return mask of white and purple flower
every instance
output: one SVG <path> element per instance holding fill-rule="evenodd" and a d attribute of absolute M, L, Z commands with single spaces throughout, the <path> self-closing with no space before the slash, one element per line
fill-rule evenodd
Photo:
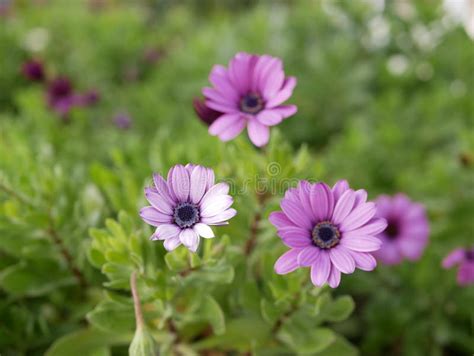
<path fill-rule="evenodd" d="M 182 244 L 192 252 L 196 252 L 199 245 L 200 237 L 207 238 L 213 238 L 214 234 L 209 225 L 226 225 L 230 219 L 236 215 L 236 210 L 231 207 L 233 199 L 229 194 L 229 185 L 225 183 L 215 184 L 214 170 L 198 165 L 187 164 L 189 165 L 176 165 L 169 170 L 167 181 L 159 174 L 153 175 L 154 186 L 145 189 L 145 196 L 151 205 L 141 209 L 140 215 L 145 222 L 156 227 L 156 232 L 152 235 L 151 240 L 164 240 L 164 247 L 169 251 L 173 250 Z"/>
<path fill-rule="evenodd" d="M 290 250 L 283 254 L 275 263 L 275 271 L 279 274 L 286 274 L 302 267 L 311 267 L 311 280 L 314 285 L 321 286 L 327 283 L 333 289 L 340 284 L 341 272 L 347 274 L 353 273 L 356 267 L 369 272 L 376 267 L 376 261 L 372 253 L 380 248 L 382 242 L 375 236 L 386 228 L 387 224 L 385 219 L 375 217 L 376 211 L 375 204 L 367 201 L 367 194 L 365 190 L 359 190 L 355 191 L 349 188 L 347 181 L 343 180 L 337 182 L 332 189 L 324 183 L 312 184 L 306 181 L 300 181 L 297 188 L 292 188 L 287 191 L 281 202 L 282 211 L 271 213 L 269 220 L 277 229 L 278 235 Z"/>

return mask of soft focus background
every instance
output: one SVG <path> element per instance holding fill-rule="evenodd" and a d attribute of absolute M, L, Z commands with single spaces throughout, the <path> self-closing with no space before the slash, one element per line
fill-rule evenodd
<path fill-rule="evenodd" d="M 141 343 L 154 342 L 162 354 L 205 355 L 253 354 L 258 355 L 471 355 L 474 351 L 474 287 L 457 287 L 454 270 L 442 270 L 440 261 L 452 248 L 472 245 L 474 234 L 474 46 L 474 4 L 464 0 L 430 1 L 384 0 L 332 1 L 178 1 L 50 0 L 22 1 L 0 0 L 0 355 L 127 355 L 135 325 L 128 281 L 131 271 L 139 271 L 138 283 L 148 327 Z M 219 179 L 232 178 L 238 188 L 249 178 L 268 175 L 275 179 L 304 178 L 333 182 L 346 177 L 353 187 L 367 189 L 370 198 L 402 191 L 427 207 L 431 226 L 430 242 L 420 260 L 344 276 L 340 287 L 333 291 L 315 289 L 307 280 L 307 269 L 283 277 L 272 274 L 272 265 L 284 248 L 266 218 L 277 206 L 281 189 L 262 207 L 252 185 L 235 197 L 239 215 L 192 259 L 183 249 L 167 255 L 160 244 L 147 241 L 152 230 L 139 220 L 137 210 L 145 204 L 142 187 L 151 183 L 151 172 L 165 173 L 172 164 L 189 162 L 213 166 Z M 206 78 L 213 64 L 224 64 L 240 50 L 282 57 L 286 73 L 299 79 L 290 103 L 298 105 L 298 113 L 273 130 L 267 157 L 260 156 L 243 135 L 227 145 L 210 136 L 193 111 L 192 101 L 208 83 Z M 44 84 L 25 78 L 21 66 L 32 59 L 42 62 L 48 83 L 62 77 L 81 103 L 62 102 L 55 106 Z M 240 252 L 251 229 L 257 229 L 259 244 L 250 257 Z M 256 212 L 264 216 L 257 226 L 252 226 Z M 267 169 L 269 162 L 277 162 L 278 172 Z"/>

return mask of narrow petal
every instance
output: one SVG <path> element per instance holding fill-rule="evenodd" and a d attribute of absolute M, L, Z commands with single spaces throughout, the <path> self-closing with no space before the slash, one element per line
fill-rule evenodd
<path fill-rule="evenodd" d="M 164 246 L 167 251 L 171 251 L 178 247 L 181 243 L 179 236 L 175 236 L 177 237 L 170 238 L 165 240 L 164 242 Z"/>
<path fill-rule="evenodd" d="M 354 251 L 365 252 L 370 252 L 379 250 L 382 244 L 382 243 L 378 238 L 369 236 L 354 237 L 348 238 L 345 236 L 340 240 L 340 244 L 345 247 Z"/>
<path fill-rule="evenodd" d="M 335 202 L 337 202 L 344 192 L 349 189 L 349 185 L 347 181 L 345 180 L 341 180 L 337 182 L 336 183 L 332 189 L 334 197 Z"/>
<path fill-rule="evenodd" d="M 459 285 L 464 286 L 466 286 L 474 283 L 474 263 L 472 262 L 465 262 L 463 263 L 462 263 L 458 271 L 457 277 L 457 281 Z"/>
<path fill-rule="evenodd" d="M 353 230 L 345 231 L 344 236 L 350 237 L 359 236 L 377 235 L 378 234 L 385 230 L 387 226 L 387 222 L 385 219 L 381 218 L 374 218 L 371 220 L 365 225 L 361 227 L 357 228 Z"/>
<path fill-rule="evenodd" d="M 190 251 L 195 252 L 196 252 L 197 249 L 199 244 L 199 235 L 192 229 L 188 228 L 181 231 L 179 238 L 180 239 L 182 244 L 187 247 Z"/>
<path fill-rule="evenodd" d="M 278 114 L 276 111 L 272 110 L 264 110 L 257 114 L 256 119 L 262 124 L 268 126 L 273 126 L 279 124 L 283 119 L 282 115 Z"/>
<path fill-rule="evenodd" d="M 284 198 L 281 202 L 281 207 L 287 217 L 297 225 L 306 229 L 309 230 L 312 228 L 312 223 L 310 219 L 307 215 L 305 211 L 299 205 L 292 201 Z"/>
<path fill-rule="evenodd" d="M 462 262 L 465 258 L 465 250 L 461 248 L 459 248 L 454 250 L 443 259 L 442 264 L 443 268 L 447 269 L 452 267 Z"/>
<path fill-rule="evenodd" d="M 285 77 L 283 70 L 278 68 L 274 68 L 269 70 L 269 72 L 264 80 L 262 91 L 264 98 L 269 99 L 273 98 L 282 87 Z M 276 67 L 280 66 L 277 62 Z M 280 64 L 281 67 L 281 61 Z"/>
<path fill-rule="evenodd" d="M 272 212 L 269 216 L 269 220 L 276 228 L 280 228 L 290 226 L 295 226 L 293 222 L 290 220 L 288 218 L 284 213 L 280 211 L 275 211 L 277 212 Z"/>
<path fill-rule="evenodd" d="M 220 225 L 220 224 L 225 222 L 233 217 L 237 214 L 236 210 L 232 208 L 231 208 L 217 215 L 209 217 L 202 217 L 201 222 L 206 224 L 213 225 Z"/>
<path fill-rule="evenodd" d="M 170 204 L 167 199 L 161 196 L 156 189 L 150 188 L 145 188 L 145 196 L 146 198 L 152 206 L 160 212 L 167 215 L 172 215 L 173 213 L 173 208 Z"/>
<path fill-rule="evenodd" d="M 331 264 L 328 252 L 320 251 L 320 252 L 316 260 L 311 267 L 311 280 L 314 285 L 321 286 L 326 282 L 329 276 L 331 268 Z"/>
<path fill-rule="evenodd" d="M 201 201 L 200 205 L 203 207 L 211 203 L 217 197 L 228 194 L 230 188 L 228 184 L 226 183 L 221 182 L 213 186 L 206 192 Z"/>
<path fill-rule="evenodd" d="M 207 107 L 219 112 L 229 115 L 235 114 L 239 113 L 239 108 L 235 105 L 231 105 L 223 104 L 210 100 L 205 100 L 205 104 Z"/>
<path fill-rule="evenodd" d="M 297 106 L 295 105 L 279 105 L 281 106 L 274 107 L 273 106 L 272 111 L 276 112 L 284 118 L 287 118 L 293 115 L 297 112 Z"/>
<path fill-rule="evenodd" d="M 174 194 L 178 200 L 178 201 L 183 202 L 187 201 L 189 197 L 190 187 L 190 177 L 188 172 L 183 165 L 175 165 L 170 171 L 168 177 L 168 181 L 171 189 Z"/>
<path fill-rule="evenodd" d="M 314 215 L 317 221 L 322 221 L 327 220 L 331 217 L 334 207 L 334 201 L 333 194 L 330 189 L 326 184 L 322 183 L 318 183 L 312 186 L 310 196 L 311 207 Z"/>
<path fill-rule="evenodd" d="M 246 127 L 247 123 L 246 119 L 242 119 L 240 120 L 235 123 L 231 125 L 225 130 L 218 135 L 219 139 L 224 142 L 230 141 L 231 140 L 238 136 L 244 129 Z"/>
<path fill-rule="evenodd" d="M 268 143 L 270 134 L 270 130 L 268 126 L 261 124 L 257 119 L 249 120 L 247 127 L 248 134 L 250 139 L 255 146 L 260 147 L 264 146 Z"/>
<path fill-rule="evenodd" d="M 290 247 L 295 248 L 300 248 L 305 247 L 311 245 L 311 240 L 310 235 L 308 231 L 304 229 L 299 227 L 288 226 L 282 228 L 277 231 L 279 236 L 280 236 L 285 244 Z"/>
<path fill-rule="evenodd" d="M 151 225 L 156 227 L 164 223 L 169 223 L 172 221 L 172 217 L 168 215 L 163 214 L 157 211 L 154 207 L 150 206 L 148 207 L 142 208 L 140 211 L 140 215 L 143 220 L 147 223 Z"/>
<path fill-rule="evenodd" d="M 291 272 L 297 269 L 299 266 L 297 262 L 297 257 L 299 253 L 302 250 L 298 249 L 291 249 L 283 254 L 283 255 L 279 257 L 274 266 L 275 272 L 278 274 L 286 274 Z"/>
<path fill-rule="evenodd" d="M 154 174 L 153 177 L 154 184 L 156 189 L 158 193 L 162 198 L 166 200 L 169 205 L 173 206 L 176 202 L 172 196 L 169 191 L 169 188 L 167 183 L 162 176 L 158 174 Z"/>
<path fill-rule="evenodd" d="M 335 288 L 339 286 L 341 278 L 341 273 L 338 269 L 333 266 L 332 266 L 330 274 L 328 280 L 328 284 L 331 288 Z"/>
<path fill-rule="evenodd" d="M 375 215 L 376 211 L 375 204 L 370 202 L 368 203 L 363 203 L 358 205 L 343 221 L 340 226 L 340 230 L 343 231 L 353 230 L 359 227 L 364 225 L 366 223 Z"/>
<path fill-rule="evenodd" d="M 384 238 L 382 246 L 378 251 L 374 251 L 374 256 L 385 264 L 389 265 L 393 265 L 398 264 L 402 261 L 402 256 L 398 248 L 397 244 L 396 244 L 388 240 Z"/>
<path fill-rule="evenodd" d="M 339 245 L 330 249 L 329 252 L 330 258 L 332 263 L 337 269 L 343 273 L 349 274 L 354 272 L 355 268 L 355 262 L 352 256 L 348 250 L 343 246 Z"/>
<path fill-rule="evenodd" d="M 198 204 L 202 198 L 205 192 L 208 181 L 208 174 L 207 169 L 201 166 L 196 166 L 192 171 L 190 178 L 190 199 L 193 204 Z"/>
<path fill-rule="evenodd" d="M 354 206 L 356 207 L 361 204 L 366 202 L 367 200 L 367 193 L 364 189 L 360 189 L 356 191 L 355 192 L 355 201 Z"/>
<path fill-rule="evenodd" d="M 205 87 L 202 90 L 202 94 L 208 99 L 217 103 L 232 107 L 236 107 L 236 102 L 234 98 L 232 97 L 226 96 L 222 93 L 213 88 Z"/>
<path fill-rule="evenodd" d="M 296 86 L 297 81 L 295 77 L 286 77 L 285 81 L 281 90 L 277 92 L 275 96 L 269 100 L 267 102 L 266 107 L 268 108 L 272 108 L 281 104 L 287 100 L 292 95 L 294 87 Z"/>
<path fill-rule="evenodd" d="M 398 247 L 402 255 L 406 257 L 408 260 L 415 261 L 420 259 L 426 245 L 427 240 L 407 237 L 402 237 L 397 240 Z"/>
<path fill-rule="evenodd" d="M 357 252 L 350 250 L 349 250 L 355 262 L 357 268 L 358 268 L 365 271 L 371 271 L 375 268 L 377 264 L 376 260 L 373 256 L 372 254 L 368 253 L 361 252 Z"/>
<path fill-rule="evenodd" d="M 335 224 L 341 224 L 351 211 L 353 207 L 355 200 L 355 196 L 354 191 L 349 189 L 349 190 L 345 191 L 336 203 L 332 219 Z"/>
<path fill-rule="evenodd" d="M 217 90 L 221 92 L 226 96 L 228 96 L 235 100 L 238 100 L 239 94 L 236 88 L 232 84 L 229 78 L 227 69 L 220 65 L 215 65 L 212 69 L 209 76 L 209 80 Z"/>
<path fill-rule="evenodd" d="M 233 198 L 229 195 L 221 195 L 216 197 L 212 200 L 207 202 L 201 205 L 201 217 L 210 217 L 218 214 L 226 210 L 231 206 L 233 202 Z"/>
<path fill-rule="evenodd" d="M 299 265 L 303 267 L 308 267 L 314 264 L 316 261 L 320 253 L 320 249 L 317 247 L 313 246 L 309 246 L 305 248 L 298 254 L 298 256 L 297 260 Z"/>
<path fill-rule="evenodd" d="M 303 209 L 309 217 L 313 223 L 315 219 L 312 208 L 310 200 L 311 191 L 312 189 L 312 185 L 307 181 L 303 180 L 298 183 L 298 194 L 301 205 Z"/>
<path fill-rule="evenodd" d="M 210 125 L 209 130 L 208 129 L 210 135 L 216 136 L 221 134 L 225 132 L 230 127 L 236 124 L 240 121 L 242 120 L 241 115 L 240 113 L 235 113 L 233 114 L 225 114 L 221 116 L 215 121 Z"/>
<path fill-rule="evenodd" d="M 177 226 L 173 224 L 163 224 L 158 226 L 154 234 L 152 239 L 165 240 L 171 238 L 177 237 L 181 231 L 181 229 Z"/>
<path fill-rule="evenodd" d="M 196 233 L 204 238 L 211 238 L 215 237 L 215 236 L 212 230 L 208 225 L 202 223 L 198 223 L 193 226 L 193 229 Z"/>
<path fill-rule="evenodd" d="M 210 168 L 208 168 L 206 169 L 207 173 L 207 177 L 206 192 L 213 186 L 214 186 L 215 182 L 215 178 L 214 171 Z"/>

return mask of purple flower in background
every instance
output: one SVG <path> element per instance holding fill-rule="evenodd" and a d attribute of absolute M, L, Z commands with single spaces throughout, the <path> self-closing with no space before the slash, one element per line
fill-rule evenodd
<path fill-rule="evenodd" d="M 121 129 L 125 130 L 130 128 L 132 123 L 131 117 L 128 114 L 124 113 L 120 113 L 116 115 L 113 120 L 115 125 L 120 129 Z"/>
<path fill-rule="evenodd" d="M 43 63 L 41 61 L 32 59 L 26 62 L 22 65 L 22 72 L 25 78 L 26 78 L 32 81 L 36 81 L 41 82 L 45 79 L 45 75 Z"/>
<path fill-rule="evenodd" d="M 267 55 L 261 56 L 240 52 L 229 62 L 228 69 L 220 65 L 215 65 L 210 74 L 209 79 L 213 86 L 204 88 L 202 92 L 206 98 L 206 106 L 223 114 L 209 127 L 209 134 L 219 137 L 223 141 L 228 141 L 239 135 L 246 126 L 251 141 L 258 147 L 265 146 L 269 142 L 270 127 L 279 124 L 284 119 L 295 114 L 297 110 L 296 105 L 281 105 L 291 96 L 296 83 L 296 77 L 285 77 L 282 61 L 278 58 Z"/>
<path fill-rule="evenodd" d="M 83 94 L 79 95 L 78 105 L 85 106 L 90 106 L 94 105 L 98 103 L 100 99 L 100 93 L 96 89 L 92 89 L 87 91 Z"/>
<path fill-rule="evenodd" d="M 143 54 L 143 58 L 146 63 L 150 64 L 154 64 L 164 57 L 164 51 L 160 49 L 151 47 L 145 50 Z"/>
<path fill-rule="evenodd" d="M 209 225 L 226 225 L 228 220 L 236 215 L 236 210 L 230 207 L 234 200 L 229 194 L 229 185 L 225 183 L 214 184 L 214 173 L 212 169 L 197 165 L 189 164 L 185 166 L 179 164 L 171 168 L 168 174 L 167 181 L 159 174 L 154 175 L 154 186 L 145 189 L 145 196 L 151 205 L 141 209 L 140 215 L 145 222 L 156 227 L 156 232 L 152 235 L 151 240 L 164 240 L 164 247 L 169 251 L 173 250 L 182 244 L 194 253 L 199 245 L 200 237 L 207 238 L 213 238 L 214 234 Z"/>
<path fill-rule="evenodd" d="M 295 270 L 300 267 L 311 267 L 311 280 L 314 285 L 321 286 L 328 283 L 333 289 L 340 284 L 341 272 L 348 274 L 353 273 L 356 267 L 366 271 L 372 271 L 376 266 L 376 259 L 370 254 L 380 248 L 381 241 L 375 236 L 386 228 L 387 224 L 385 219 L 375 217 L 376 211 L 375 203 L 366 202 L 367 194 L 365 190 L 359 190 L 355 191 L 349 188 L 347 181 L 341 180 L 336 183 L 332 189 L 324 183 L 311 184 L 306 181 L 300 181 L 297 188 L 290 188 L 286 193 L 280 204 L 283 211 L 271 213 L 269 218 L 271 223 L 277 228 L 278 235 L 290 250 L 283 254 L 276 262 L 274 267 L 277 274 L 286 274 Z"/>
<path fill-rule="evenodd" d="M 63 117 L 67 115 L 72 107 L 78 103 L 79 97 L 74 94 L 72 85 L 70 80 L 66 77 L 58 77 L 52 81 L 48 84 L 47 93 L 47 98 L 49 106 L 55 111 Z"/>
<path fill-rule="evenodd" d="M 204 100 L 197 97 L 193 99 L 193 106 L 196 113 L 201 120 L 208 126 L 212 124 L 217 118 L 223 114 L 223 113 L 212 109 L 207 106 L 206 105 Z"/>
<path fill-rule="evenodd" d="M 451 268 L 456 265 L 459 265 L 457 276 L 457 281 L 460 286 L 466 286 L 474 283 L 474 248 L 466 249 L 461 248 L 457 248 L 450 253 L 443 259 L 442 264 L 443 268 L 447 269 Z"/>
<path fill-rule="evenodd" d="M 400 193 L 392 197 L 385 195 L 378 197 L 376 201 L 377 209 L 377 216 L 386 219 L 388 224 L 387 229 L 378 235 L 382 243 L 381 249 L 375 253 L 376 258 L 385 264 L 398 264 L 405 258 L 412 261 L 418 260 L 421 256 L 428 242 L 429 230 L 429 225 L 425 210 L 422 204 L 413 202 L 405 195 Z"/>

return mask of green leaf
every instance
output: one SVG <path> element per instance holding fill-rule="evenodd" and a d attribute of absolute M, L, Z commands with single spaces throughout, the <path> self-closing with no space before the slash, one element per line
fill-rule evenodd
<path fill-rule="evenodd" d="M 341 296 L 334 301 L 328 305 L 322 310 L 323 316 L 326 320 L 334 322 L 341 321 L 347 319 L 352 312 L 355 306 L 355 304 L 351 296 Z"/>
<path fill-rule="evenodd" d="M 275 323 L 281 314 L 281 312 L 277 306 L 273 303 L 272 303 L 265 299 L 261 299 L 261 312 L 264 319 L 266 321 L 272 325 Z"/>
<path fill-rule="evenodd" d="M 341 336 L 337 335 L 335 341 L 328 347 L 315 355 L 319 356 L 356 356 L 359 354 L 357 350 L 354 346 Z"/>
<path fill-rule="evenodd" d="M 93 356 L 104 354 L 103 352 L 104 348 L 111 346 L 125 345 L 129 343 L 132 338 L 132 334 L 126 334 L 105 332 L 94 328 L 86 328 L 66 335 L 55 341 L 47 351 L 45 356 L 61 356 L 70 355 Z"/>
<path fill-rule="evenodd" d="M 216 335 L 222 335 L 225 331 L 225 317 L 223 312 L 220 306 L 214 298 L 210 296 L 205 296 L 203 302 L 201 306 L 201 310 L 202 316 L 206 318 L 212 326 L 213 330 Z"/>
<path fill-rule="evenodd" d="M 334 333 L 331 329 L 321 327 L 313 329 L 305 330 L 293 327 L 283 327 L 277 337 L 299 354 L 314 354 L 325 349 L 335 341 L 336 337 Z"/>
<path fill-rule="evenodd" d="M 87 318 L 91 324 L 104 331 L 121 333 L 126 332 L 132 332 L 135 324 L 134 317 L 135 319 L 133 307 L 134 306 L 121 304 L 110 300 L 107 300 L 102 302 L 92 311 L 87 314 Z"/>

